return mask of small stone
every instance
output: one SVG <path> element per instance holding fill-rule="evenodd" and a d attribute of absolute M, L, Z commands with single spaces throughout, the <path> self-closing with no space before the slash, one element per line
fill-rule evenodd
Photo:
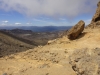
<path fill-rule="evenodd" d="M 46 75 L 49 75 L 49 73 L 46 73 Z"/>
<path fill-rule="evenodd" d="M 2 75 L 7 75 L 7 73 L 3 73 Z"/>

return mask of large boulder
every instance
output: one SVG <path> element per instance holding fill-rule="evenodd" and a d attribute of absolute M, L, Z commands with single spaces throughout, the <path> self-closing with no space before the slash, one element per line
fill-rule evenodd
<path fill-rule="evenodd" d="M 100 0 L 97 5 L 97 9 L 95 14 L 92 19 L 91 23 L 93 23 L 99 21 L 100 21 Z"/>
<path fill-rule="evenodd" d="M 81 20 L 82 21 L 80 21 L 73 27 L 69 30 L 67 35 L 70 40 L 74 40 L 75 39 L 81 34 L 84 29 L 85 25 L 85 22 Z"/>

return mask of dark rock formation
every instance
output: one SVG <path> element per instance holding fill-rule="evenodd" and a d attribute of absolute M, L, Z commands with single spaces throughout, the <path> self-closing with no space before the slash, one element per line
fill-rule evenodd
<path fill-rule="evenodd" d="M 85 27 L 88 28 L 100 28 L 100 0 L 97 5 L 97 9 L 96 12 L 93 17 L 91 23 L 87 26 Z"/>
<path fill-rule="evenodd" d="M 100 27 L 100 0 L 97 5 L 97 9 L 96 12 L 93 17 L 91 23 L 87 26 L 85 27 L 88 28 L 93 28 Z"/>
<path fill-rule="evenodd" d="M 69 39 L 73 40 L 77 38 L 80 34 L 80 32 L 81 34 L 84 29 L 85 23 L 85 22 L 81 20 L 82 21 L 80 21 L 73 27 L 68 31 L 68 35 L 67 33 Z"/>
<path fill-rule="evenodd" d="M 93 23 L 99 21 L 100 21 L 100 0 L 97 5 L 97 9 L 95 14 L 92 19 L 91 23 Z"/>
<path fill-rule="evenodd" d="M 85 49 L 75 50 L 73 54 L 69 57 L 70 59 L 70 64 L 71 64 L 73 69 L 77 74 L 78 75 L 100 75 L 100 48 L 96 48 L 91 50 Z"/>

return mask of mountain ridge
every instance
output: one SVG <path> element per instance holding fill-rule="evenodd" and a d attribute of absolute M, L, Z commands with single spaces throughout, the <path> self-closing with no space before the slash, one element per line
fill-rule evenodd
<path fill-rule="evenodd" d="M 54 31 L 67 30 L 71 28 L 73 26 L 4 26 L 2 27 L 1 25 L 0 29 L 7 29 L 8 30 L 17 29 L 30 30 L 34 32 L 49 32 Z"/>

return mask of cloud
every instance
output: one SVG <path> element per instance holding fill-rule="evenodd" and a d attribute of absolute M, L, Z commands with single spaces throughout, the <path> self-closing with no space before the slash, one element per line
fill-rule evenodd
<path fill-rule="evenodd" d="M 75 17 L 81 14 L 88 13 L 93 13 L 94 10 L 96 10 L 92 8 L 96 7 L 98 0 L 76 0 L 78 1 L 74 0 L 0 0 L 0 9 L 2 9 L 6 11 L 11 11 L 13 10 L 25 15 L 30 16 L 34 16 L 32 17 L 37 16 L 38 16 L 42 15 L 50 17 L 60 17 L 65 16 L 70 18 L 71 17 Z"/>
<path fill-rule="evenodd" d="M 7 21 L 1 21 L 4 23 L 8 23 L 10 21 L 5 20 Z"/>
<path fill-rule="evenodd" d="M 21 25 L 23 23 L 15 23 L 15 25 Z"/>
<path fill-rule="evenodd" d="M 1 25 L 3 26 L 8 24 L 2 23 Z"/>
<path fill-rule="evenodd" d="M 26 23 L 27 25 L 31 25 L 33 23 Z"/>
<path fill-rule="evenodd" d="M 35 19 L 34 17 L 33 21 L 43 22 L 47 22 L 47 21 L 39 19 Z"/>

